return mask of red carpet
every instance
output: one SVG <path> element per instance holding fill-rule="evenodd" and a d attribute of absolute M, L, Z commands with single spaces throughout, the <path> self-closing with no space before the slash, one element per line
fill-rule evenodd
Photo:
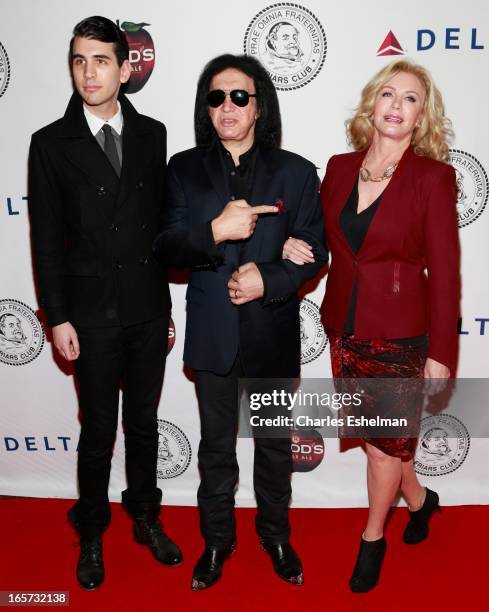
<path fill-rule="evenodd" d="M 466 609 L 476 612 L 488 609 L 489 587 L 487 552 L 489 513 L 489 506 L 448 507 L 432 519 L 430 539 L 418 545 L 410 547 L 402 543 L 401 534 L 407 519 L 407 511 L 403 507 L 394 511 L 386 532 L 388 547 L 380 582 L 376 589 L 366 594 L 352 594 L 348 588 L 348 581 L 357 551 L 358 540 L 366 518 L 366 509 L 296 509 L 291 511 L 294 544 L 304 562 L 305 584 L 301 587 L 293 587 L 275 577 L 267 555 L 259 549 L 254 531 L 254 509 L 238 509 L 238 551 L 227 563 L 222 580 L 208 591 L 195 593 L 190 590 L 191 570 L 202 548 L 197 509 L 185 507 L 164 508 L 164 520 L 168 533 L 181 545 L 185 558 L 185 563 L 176 569 L 157 565 L 148 550 L 132 541 L 130 521 L 118 504 L 113 504 L 113 520 L 104 538 L 105 582 L 98 591 L 86 592 L 77 587 L 75 568 L 78 552 L 74 533 L 65 520 L 65 513 L 72 501 L 4 498 L 0 502 L 0 522 L 2 526 L 0 568 L 0 590 L 61 590 L 70 592 L 70 610 L 151 612 L 165 610 L 173 612 L 190 610 L 207 611 L 257 610 L 307 612 L 327 610 L 333 612 L 354 611 L 398 612 L 424 610 L 460 611 Z"/>

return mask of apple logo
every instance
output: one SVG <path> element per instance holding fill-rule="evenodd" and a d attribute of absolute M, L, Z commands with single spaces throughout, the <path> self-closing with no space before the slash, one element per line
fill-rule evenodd
<path fill-rule="evenodd" d="M 129 94 L 138 92 L 143 88 L 151 75 L 154 68 L 155 60 L 155 55 L 154 44 L 150 34 L 144 27 L 150 25 L 144 22 L 136 23 L 125 21 L 119 27 L 124 31 L 129 47 L 129 59 L 131 67 L 131 77 L 125 89 L 125 93 Z M 120 21 L 117 21 L 118 26 Z"/>
<path fill-rule="evenodd" d="M 317 467 L 323 459 L 325 451 L 324 441 L 320 433 L 313 429 L 297 429 L 292 431 L 291 447 L 293 464 L 293 472 L 306 472 L 311 471 Z"/>
<path fill-rule="evenodd" d="M 167 355 L 169 354 L 174 346 L 176 338 L 175 324 L 174 323 L 172 318 L 170 318 L 168 332 L 168 334 Z"/>

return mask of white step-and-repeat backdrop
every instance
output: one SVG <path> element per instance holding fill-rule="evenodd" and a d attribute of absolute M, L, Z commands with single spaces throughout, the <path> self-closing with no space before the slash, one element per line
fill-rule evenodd
<path fill-rule="evenodd" d="M 226 0 L 188 0 L 184 2 L 141 0 L 66 2 L 62 0 L 18 0 L 0 5 L 0 454 L 0 494 L 76 498 L 76 452 L 79 429 L 77 404 L 73 373 L 54 358 L 53 349 L 36 315 L 38 309 L 33 281 L 27 207 L 26 162 L 31 133 L 63 115 L 71 90 L 67 56 L 72 27 L 84 17 L 99 13 L 119 22 L 129 38 L 133 72 L 130 99 L 139 111 L 163 121 L 168 129 L 170 154 L 193 146 L 193 109 L 196 81 L 205 62 L 222 52 L 249 53 L 264 61 L 278 89 L 283 121 L 284 147 L 314 161 L 321 178 L 330 155 L 347 150 L 344 125 L 358 101 L 361 88 L 383 64 L 406 55 L 431 70 L 441 91 L 456 134 L 452 157 L 459 184 L 459 220 L 463 259 L 463 317 L 459 329 L 461 345 L 459 377 L 484 378 L 489 377 L 489 288 L 487 283 L 489 212 L 484 210 L 488 196 L 489 126 L 487 119 L 489 52 L 489 4 L 484 0 L 411 1 L 394 6 L 386 0 L 349 0 L 339 3 L 305 0 L 300 3 Z M 199 480 L 196 456 L 199 438 L 199 420 L 194 388 L 183 371 L 182 358 L 185 317 L 185 285 L 176 282 L 170 286 L 174 303 L 166 377 L 159 412 L 160 449 L 158 473 L 166 504 L 194 504 Z M 293 504 L 297 506 L 366 506 L 365 455 L 360 448 L 342 449 L 337 439 L 324 440 L 312 430 L 294 436 Z M 447 417 L 433 441 L 428 435 L 416 463 L 423 483 L 438 490 L 444 504 L 489 504 L 489 440 L 470 437 L 463 424 Z M 330 377 L 328 346 L 317 312 L 324 290 L 324 279 L 302 302 L 303 377 Z M 293 66 L 276 65 L 266 53 L 265 40 L 270 29 L 280 21 L 295 29 L 302 56 Z M 253 443 L 247 438 L 238 442 L 241 477 L 238 505 L 253 505 L 252 472 Z M 119 430 L 114 456 L 110 492 L 111 499 L 118 500 L 124 485 L 123 435 Z M 14 320 L 14 330 L 1 323 Z"/>

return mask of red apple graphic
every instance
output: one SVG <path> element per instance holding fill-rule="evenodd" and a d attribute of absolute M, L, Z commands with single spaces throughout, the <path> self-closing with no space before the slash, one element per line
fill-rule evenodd
<path fill-rule="evenodd" d="M 151 25 L 143 22 L 136 23 L 125 21 L 120 25 L 120 29 L 124 31 L 129 47 L 129 59 L 131 66 L 131 76 L 124 93 L 130 94 L 140 91 L 144 86 L 151 75 L 154 68 L 155 60 L 155 53 L 154 44 L 150 34 L 143 26 Z"/>
<path fill-rule="evenodd" d="M 320 433 L 313 429 L 307 429 L 297 430 L 292 431 L 291 447 L 293 463 L 293 472 L 306 472 L 311 471 L 317 467 L 323 459 L 325 451 L 324 441 Z"/>
<path fill-rule="evenodd" d="M 168 332 L 168 334 L 167 355 L 169 354 L 174 346 L 176 338 L 175 324 L 174 323 L 172 318 L 170 318 Z"/>

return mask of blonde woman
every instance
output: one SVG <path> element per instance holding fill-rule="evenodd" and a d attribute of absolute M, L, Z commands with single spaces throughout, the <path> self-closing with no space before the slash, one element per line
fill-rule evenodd
<path fill-rule="evenodd" d="M 322 309 L 323 320 L 329 336 L 334 378 L 432 378 L 434 386 L 454 374 L 457 355 L 457 321 L 459 310 L 459 253 L 456 210 L 457 193 L 455 171 L 449 164 L 448 140 L 450 133 L 440 93 L 427 70 L 404 59 L 387 65 L 364 87 L 358 109 L 347 125 L 348 138 L 355 152 L 332 156 L 321 189 L 327 240 L 332 257 Z M 350 584 L 351 591 L 368 591 L 377 584 L 386 548 L 384 526 L 387 514 L 399 487 L 409 506 L 410 521 L 404 532 L 404 543 L 417 544 L 427 537 L 429 519 L 439 502 L 438 494 L 420 485 L 413 466 L 416 438 L 370 438 L 366 437 L 369 514 Z M 284 246 L 283 256 L 299 264 L 311 261 L 309 245 L 290 237 Z M 398 396 L 399 410 L 410 410 L 406 397 Z"/>

